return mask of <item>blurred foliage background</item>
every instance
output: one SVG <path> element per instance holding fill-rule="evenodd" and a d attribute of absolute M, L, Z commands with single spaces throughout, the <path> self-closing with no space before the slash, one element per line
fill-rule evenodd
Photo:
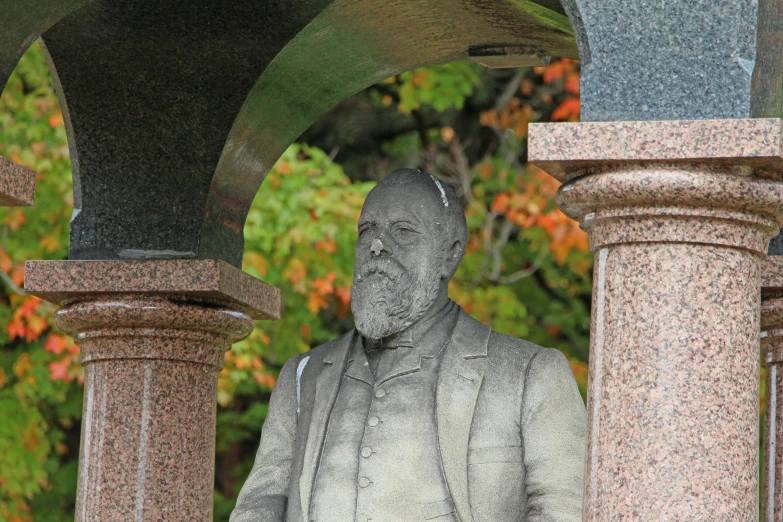
<path fill-rule="evenodd" d="M 349 301 L 357 220 L 364 197 L 380 178 L 399 167 L 424 169 L 455 185 L 465 204 L 470 236 L 464 260 L 450 287 L 452 298 L 493 329 L 565 352 L 584 395 L 586 384 L 592 259 L 584 232 L 555 208 L 553 197 L 559 183 L 526 162 L 527 124 L 537 121 L 579 120 L 579 63 L 561 59 L 541 68 L 518 70 L 486 70 L 469 62 L 409 71 L 370 88 L 341 103 L 310 128 L 279 160 L 255 200 L 245 229 L 246 247 L 243 270 L 282 289 L 284 308 L 282 321 L 258 322 L 252 335 L 225 355 L 225 367 L 219 376 L 215 520 L 226 521 L 242 483 L 250 470 L 277 373 L 288 358 L 338 336 L 352 328 Z M 0 98 L 0 154 L 37 171 L 37 207 L 28 209 L 0 209 L 0 346 L 0 521 L 60 522 L 73 519 L 82 399 L 82 377 L 78 346 L 51 326 L 54 307 L 22 292 L 25 259 L 66 259 L 68 243 L 68 223 L 73 207 L 71 170 L 63 119 L 41 49 L 35 44 L 21 61 Z"/>

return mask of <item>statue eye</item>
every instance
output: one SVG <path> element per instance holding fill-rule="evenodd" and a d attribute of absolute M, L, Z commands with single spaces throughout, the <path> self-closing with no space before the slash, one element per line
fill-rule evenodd
<path fill-rule="evenodd" d="M 362 237 L 376 229 L 373 225 L 365 225 L 361 227 L 360 227 L 358 231 L 359 238 L 360 237 Z"/>
<path fill-rule="evenodd" d="M 394 231 L 395 235 L 399 236 L 400 237 L 408 237 L 416 233 L 417 232 L 413 229 L 403 225 L 395 228 Z"/>

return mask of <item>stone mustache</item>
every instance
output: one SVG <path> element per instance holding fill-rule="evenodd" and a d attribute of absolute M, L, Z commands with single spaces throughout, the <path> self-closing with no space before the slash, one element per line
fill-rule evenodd
<path fill-rule="evenodd" d="M 342 337 L 289 360 L 283 368 L 273 393 L 254 466 L 241 492 L 230 522 L 460 521 L 465 522 L 543 521 L 564 522 L 581 521 L 586 421 L 585 409 L 566 358 L 559 352 L 497 333 L 473 319 L 448 297 L 448 284 L 461 260 L 467 237 L 465 217 L 454 191 L 429 174 L 405 168 L 391 173 L 369 193 L 359 221 L 351 304 L 357 328 Z"/>

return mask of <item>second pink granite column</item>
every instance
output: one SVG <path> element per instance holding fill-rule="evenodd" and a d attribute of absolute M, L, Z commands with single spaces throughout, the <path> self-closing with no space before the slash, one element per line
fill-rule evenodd
<path fill-rule="evenodd" d="M 533 160 L 566 181 L 558 193 L 559 206 L 588 232 L 595 257 L 588 404 L 588 441 L 584 521 L 755 520 L 758 515 L 758 411 L 760 271 L 769 239 L 777 232 L 783 203 L 783 184 L 757 177 L 753 159 L 743 162 L 764 140 L 754 141 L 752 134 L 759 128 L 752 122 L 652 122 L 551 126 L 535 130 Z M 779 136 L 780 124 L 768 126 Z"/>

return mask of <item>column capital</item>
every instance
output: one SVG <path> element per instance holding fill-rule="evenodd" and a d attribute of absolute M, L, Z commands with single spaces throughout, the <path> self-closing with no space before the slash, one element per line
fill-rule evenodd
<path fill-rule="evenodd" d="M 699 243 L 747 249 L 762 255 L 766 254 L 770 240 L 779 230 L 783 213 L 783 184 L 779 180 L 783 174 L 783 128 L 779 119 L 729 120 L 552 124 L 537 125 L 531 135 L 531 161 L 565 183 L 557 193 L 558 204 L 567 215 L 579 221 L 583 229 L 590 232 L 591 249 L 596 250 L 613 244 L 642 242 Z"/>
<path fill-rule="evenodd" d="M 55 324 L 64 332 L 70 334 L 81 347 L 81 361 L 83 365 L 100 361 L 119 360 L 161 360 L 203 364 L 222 369 L 225 351 L 234 343 L 240 341 L 253 331 L 253 320 L 244 313 L 220 306 L 208 306 L 155 297 L 119 295 L 69 303 L 60 308 L 55 315 Z"/>
<path fill-rule="evenodd" d="M 73 261 L 27 261 L 25 276 L 25 291 L 44 300 L 60 305 L 81 301 L 103 300 L 117 296 L 130 297 L 151 296 L 189 302 L 219 305 L 244 313 L 254 319 L 279 319 L 281 312 L 280 290 L 249 275 L 221 260 L 186 259 L 182 260 Z"/>
<path fill-rule="evenodd" d="M 775 118 L 745 119 L 561 123 L 536 123 L 529 126 L 528 159 L 563 183 L 575 177 L 620 168 L 629 164 L 664 165 L 683 167 L 694 166 L 732 172 L 740 175 L 779 179 L 783 176 L 783 120 Z"/>

